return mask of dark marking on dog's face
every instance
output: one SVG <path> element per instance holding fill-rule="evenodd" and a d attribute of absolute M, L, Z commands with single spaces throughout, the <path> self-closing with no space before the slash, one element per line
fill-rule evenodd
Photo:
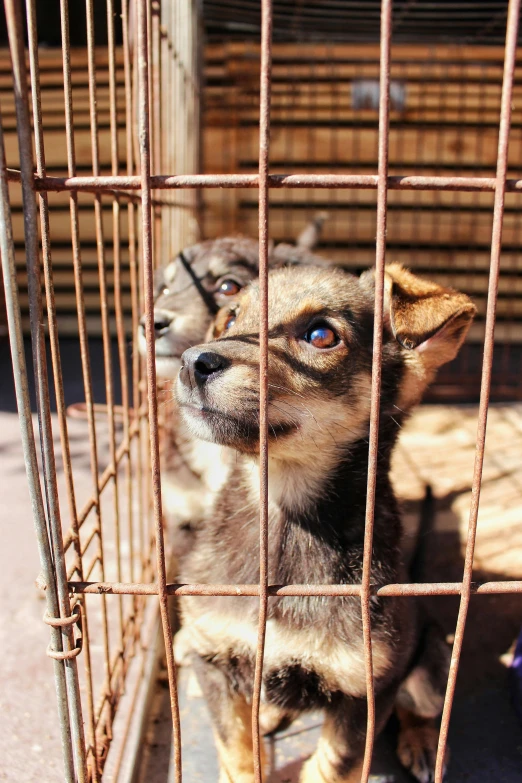
<path fill-rule="evenodd" d="M 369 425 L 374 304 L 373 273 L 358 278 L 337 269 L 296 268 L 272 271 L 269 276 L 268 358 L 268 433 L 271 456 L 299 461 L 301 455 L 315 454 L 321 458 L 367 436 Z M 221 312 L 214 323 L 215 340 L 184 352 L 176 394 L 187 422 L 195 436 L 254 454 L 259 448 L 259 286 L 254 283 L 240 296 L 236 305 Z M 437 368 L 455 356 L 476 310 L 466 296 L 415 277 L 395 264 L 387 269 L 381 400 L 382 416 L 407 412 L 419 399 Z"/>
<path fill-rule="evenodd" d="M 244 287 L 258 276 L 259 262 L 259 243 L 255 240 L 243 237 L 226 237 L 206 241 L 185 249 L 159 273 L 156 286 L 154 316 L 156 367 L 158 378 L 174 378 L 179 370 L 179 362 L 181 355 L 188 347 L 201 342 L 206 338 L 208 328 L 219 309 L 233 301 Z M 269 266 L 273 268 L 307 265 L 330 267 L 330 261 L 312 252 L 319 238 L 325 215 L 320 213 L 305 228 L 295 245 L 285 243 L 269 244 Z M 142 355 L 146 354 L 145 321 L 143 316 L 139 330 L 139 350 Z"/>
<path fill-rule="evenodd" d="M 204 340 L 208 329 L 218 309 L 235 300 L 242 289 L 258 276 L 259 260 L 259 246 L 256 240 L 238 237 L 227 237 L 206 241 L 186 249 L 164 268 L 158 281 L 154 311 L 156 368 L 159 378 L 174 378 L 179 370 L 180 357 L 187 348 Z M 145 319 L 142 319 L 139 332 L 139 347 L 142 354 L 146 354 L 145 329 Z"/>

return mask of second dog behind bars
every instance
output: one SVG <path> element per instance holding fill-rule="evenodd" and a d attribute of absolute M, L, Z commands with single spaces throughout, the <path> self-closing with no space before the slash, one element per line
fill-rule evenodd
<path fill-rule="evenodd" d="M 269 273 L 268 363 L 268 512 L 268 577 L 271 584 L 324 585 L 361 583 L 366 499 L 374 305 L 374 277 L 371 271 L 358 278 L 337 270 L 299 268 Z M 217 339 L 184 352 L 177 390 L 182 413 L 195 436 L 235 449 L 238 457 L 182 568 L 181 580 L 194 583 L 249 584 L 259 583 L 259 288 L 253 284 L 233 307 L 219 314 L 214 328 Z M 276 723 L 312 709 L 322 709 L 326 717 L 317 750 L 302 768 L 301 783 L 360 783 L 368 712 L 360 598 L 307 596 L 269 599 L 262 690 L 263 713 L 268 710 Z M 401 424 L 441 365 L 455 357 L 471 323 L 476 308 L 465 295 L 418 278 L 395 264 L 387 268 L 379 443 L 372 566 L 372 585 L 405 581 L 400 555 L 401 520 L 389 476 L 391 455 Z M 259 601 L 248 597 L 188 597 L 181 600 L 183 625 L 174 645 L 178 659 L 191 658 L 211 712 L 219 752 L 222 783 L 250 783 L 254 780 L 252 746 L 251 715 Z M 377 733 L 395 708 L 400 721 L 398 756 L 421 783 L 432 780 L 438 735 L 433 720 L 440 713 L 447 662 L 417 618 L 414 599 L 372 598 L 370 603 Z"/>
<path fill-rule="evenodd" d="M 171 379 L 177 377 L 181 355 L 187 348 L 204 340 L 208 329 L 220 307 L 235 300 L 242 288 L 258 277 L 259 261 L 259 245 L 257 241 L 246 237 L 236 236 L 208 240 L 184 249 L 161 272 L 154 309 L 154 327 L 156 370 L 159 379 Z M 163 509 L 179 530 L 174 543 L 179 553 L 190 544 L 190 531 L 207 508 L 226 468 L 226 458 L 221 448 L 213 448 L 186 436 L 186 429 L 171 409 L 168 445 L 162 470 L 162 493 Z M 270 247 L 269 264 L 271 268 L 303 265 L 330 266 L 328 261 L 314 252 L 327 214 L 319 213 L 304 227 L 295 244 L 280 243 Z M 138 334 L 139 353 L 146 356 L 145 316 L 143 316 Z M 186 540 L 180 533 L 182 529 L 187 532 Z"/>

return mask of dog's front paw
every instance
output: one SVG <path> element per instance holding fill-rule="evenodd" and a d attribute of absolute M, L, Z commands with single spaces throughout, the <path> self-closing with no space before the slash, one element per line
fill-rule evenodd
<path fill-rule="evenodd" d="M 400 762 L 415 778 L 420 783 L 432 783 L 435 779 L 435 770 L 439 733 L 435 726 L 428 724 L 404 728 L 400 731 L 397 751 Z M 445 776 L 447 763 L 449 756 L 447 748 L 446 750 L 443 778 Z"/>
<path fill-rule="evenodd" d="M 180 667 L 189 665 L 191 662 L 191 658 L 193 651 L 193 646 L 190 631 L 187 627 L 181 627 L 174 636 L 173 643 L 173 649 L 176 666 Z"/>

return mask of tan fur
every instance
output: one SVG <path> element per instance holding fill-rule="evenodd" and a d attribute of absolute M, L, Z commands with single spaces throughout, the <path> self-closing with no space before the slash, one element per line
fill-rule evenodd
<path fill-rule="evenodd" d="M 419 403 L 425 390 L 435 375 L 435 371 L 428 371 L 423 362 L 415 351 L 411 351 L 405 355 L 405 370 L 399 393 L 397 405 L 400 410 L 407 411 Z"/>
<path fill-rule="evenodd" d="M 408 410 L 419 402 L 427 386 L 432 382 L 439 367 L 455 358 L 466 336 L 476 311 L 475 306 L 466 295 L 414 275 L 399 264 L 395 263 L 387 266 L 385 276 L 385 321 L 397 339 L 405 348 L 406 370 L 398 405 L 402 410 Z"/>
<path fill-rule="evenodd" d="M 363 760 L 356 760 L 351 770 L 346 775 L 339 774 L 339 767 L 342 762 L 339 752 L 342 745 L 334 721 L 327 717 L 323 725 L 320 739 L 316 751 L 303 767 L 299 779 L 299 783 L 360 783 Z"/>
<path fill-rule="evenodd" d="M 404 693 L 408 699 L 409 705 L 414 704 L 414 712 L 418 717 L 426 719 L 433 719 L 438 717 L 442 712 L 444 701 L 444 695 L 441 690 L 434 687 L 431 681 L 429 673 L 425 667 L 419 664 L 412 671 L 402 684 L 400 694 Z M 400 703 L 399 697 L 397 702 Z"/>
<path fill-rule="evenodd" d="M 164 471 L 161 482 L 162 500 L 162 510 L 169 520 L 174 518 L 181 524 L 190 522 L 195 519 L 199 519 L 206 509 L 208 494 L 202 495 L 201 478 L 197 476 L 185 465 L 181 465 L 174 471 Z"/>
<path fill-rule="evenodd" d="M 236 696 L 233 700 L 231 707 L 232 713 L 228 722 L 226 741 L 215 732 L 215 737 L 220 765 L 220 772 L 219 783 L 254 783 L 254 768 L 252 734 L 252 708 L 242 697 Z M 266 755 L 263 742 L 261 739 L 261 763 L 264 772 L 266 765 Z"/>
<path fill-rule="evenodd" d="M 180 523 L 187 523 L 200 519 L 210 511 L 216 495 L 226 483 L 233 460 L 233 452 L 225 447 L 193 439 L 186 447 L 185 460 L 188 464 L 182 463 L 173 471 L 165 471 L 162 477 L 162 494 L 163 510 L 170 518 L 174 517 Z"/>
<path fill-rule="evenodd" d="M 415 715 L 403 708 L 397 708 L 396 712 L 400 725 L 397 752 L 399 759 L 405 768 L 409 770 L 420 783 L 428 783 L 432 780 L 431 772 L 435 767 L 435 763 L 437 752 L 439 732 L 432 718 L 422 718 Z M 444 764 L 445 768 L 449 760 L 449 751 L 447 749 Z"/>
<path fill-rule="evenodd" d="M 342 691 L 355 697 L 363 697 L 366 693 L 366 674 L 362 638 L 354 639 L 352 645 L 341 642 L 331 635 L 318 636 L 316 628 L 295 630 L 270 618 L 267 623 L 265 647 L 264 670 L 276 669 L 295 660 L 305 668 L 315 672 L 324 679 L 329 689 Z M 174 646 L 176 661 L 181 664 L 188 660 L 190 652 L 196 652 L 202 656 L 222 657 L 226 659 L 231 650 L 254 656 L 257 644 L 257 625 L 212 612 L 190 618 L 190 602 L 183 602 L 183 627 L 175 637 Z M 372 645 L 374 677 L 378 678 L 384 675 L 391 665 L 389 643 L 374 636 Z"/>
<path fill-rule="evenodd" d="M 278 398 L 276 405 L 269 405 L 269 420 L 275 425 L 280 418 L 289 418 L 299 424 L 299 436 L 284 441 L 280 446 L 276 440 L 271 443 L 269 454 L 269 502 L 278 508 L 284 496 L 286 509 L 305 510 L 307 506 L 323 489 L 324 477 L 336 463 L 339 450 L 365 436 L 370 401 L 371 377 L 362 374 L 355 382 L 360 390 L 356 405 L 348 407 L 344 401 L 312 399 L 303 401 L 298 397 Z M 252 502 L 259 504 L 260 477 L 258 459 L 252 460 L 252 469 L 249 474 L 249 489 L 252 494 Z M 322 456 L 322 471 L 318 473 L 316 455 L 319 450 Z M 308 449 L 307 444 L 313 444 L 313 449 Z"/>
<path fill-rule="evenodd" d="M 272 703 L 261 703 L 259 719 L 260 723 L 260 730 L 263 735 L 271 734 L 277 730 L 284 719 L 290 718 L 292 720 L 298 716 L 297 713 L 291 713 Z"/>

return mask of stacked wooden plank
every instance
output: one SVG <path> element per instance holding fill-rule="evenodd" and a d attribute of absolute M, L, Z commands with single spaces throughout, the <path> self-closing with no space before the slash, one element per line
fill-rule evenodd
<path fill-rule="evenodd" d="M 390 125 L 390 174 L 493 176 L 495 172 L 504 51 L 497 47 L 474 47 L 397 45 L 392 48 L 392 105 Z M 271 162 L 272 173 L 377 173 L 379 51 L 376 45 L 275 44 L 273 48 Z M 478 346 L 483 337 L 490 252 L 493 193 L 389 192 L 388 257 L 472 294 L 480 314 L 470 336 Z M 204 70 L 203 165 L 204 173 L 248 173 L 257 171 L 259 99 L 259 46 L 251 41 L 207 45 Z M 270 234 L 274 241 L 292 241 L 316 211 L 328 212 L 321 249 L 327 255 L 357 272 L 374 263 L 376 194 L 369 190 L 284 189 L 271 192 Z M 503 237 L 502 274 L 499 293 L 497 339 L 503 344 L 522 344 L 522 246 L 521 195 L 507 193 Z M 67 172 L 62 62 L 60 50 L 40 50 L 44 140 L 48 173 L 59 175 Z M 77 332 L 68 193 L 49 194 L 52 249 L 58 312 L 62 334 Z M 257 191 L 250 189 L 204 191 L 204 234 L 209 237 L 233 233 L 257 235 Z M 73 49 L 72 56 L 74 135 L 78 174 L 93 174 L 86 49 Z M 80 235 L 88 322 L 93 334 L 99 332 L 99 281 L 93 194 L 79 195 Z M 110 173 L 109 73 L 106 48 L 96 49 L 98 138 L 102 173 Z M 18 150 L 9 52 L 0 51 L 0 91 L 8 165 L 18 169 Z M 519 177 L 522 158 L 522 68 L 518 66 L 515 77 L 509 177 Z M 23 233 L 23 211 L 19 186 L 11 184 L 13 217 L 25 326 L 27 322 L 27 299 Z M 125 107 L 122 54 L 117 50 L 117 107 L 119 172 L 126 172 Z M 112 197 L 103 196 L 103 229 L 111 311 L 114 302 Z M 127 210 L 121 209 L 122 303 L 127 310 L 130 298 Z M 503 348 L 502 366 L 515 377 L 512 359 Z M 468 357 L 466 367 L 476 377 L 475 359 Z"/>
<path fill-rule="evenodd" d="M 390 175 L 491 176 L 495 175 L 503 66 L 503 48 L 396 45 L 392 49 L 392 94 L 390 128 Z M 271 121 L 271 173 L 377 173 L 379 48 L 375 45 L 274 44 L 273 53 Z M 389 192 L 388 257 L 470 293 L 478 304 L 479 316 L 470 336 L 482 341 L 489 267 L 493 193 L 423 192 Z M 205 170 L 209 172 L 253 172 L 257 170 L 259 79 L 259 47 L 252 42 L 209 45 L 206 59 Z M 331 258 L 358 272 L 374 262 L 376 221 L 376 195 L 374 191 L 284 190 L 271 192 L 270 232 L 273 239 L 291 241 L 314 212 L 327 211 L 322 248 Z M 498 311 L 498 338 L 507 341 L 522 341 L 522 254 L 521 196 L 508 193 L 504 221 L 502 271 Z M 257 231 L 257 192 L 247 189 L 225 192 L 214 191 L 205 193 L 207 235 L 236 231 L 251 235 Z M 519 177 L 522 158 L 522 63 L 516 72 L 509 160 L 511 177 Z M 370 98 L 360 103 L 361 88 Z"/>
<path fill-rule="evenodd" d="M 65 117 L 63 66 L 61 50 L 41 49 L 39 53 L 44 143 L 47 173 L 56 176 L 67 176 L 67 151 Z M 69 193 L 49 193 L 50 232 L 55 291 L 60 333 L 74 335 L 78 332 L 72 256 L 70 206 Z M 87 323 L 91 334 L 100 334 L 100 295 L 93 194 L 79 193 L 78 198 L 79 225 Z M 77 175 L 93 175 L 92 138 L 89 108 L 89 92 L 86 49 L 71 49 L 74 126 L 74 141 Z M 102 174 L 111 174 L 111 146 L 108 56 L 106 48 L 100 47 L 95 50 L 96 72 L 96 86 L 99 159 Z M 0 52 L 0 94 L 7 163 L 10 168 L 19 169 L 19 158 L 10 56 L 7 49 Z M 24 328 L 28 331 L 28 311 L 27 276 L 24 249 L 23 207 L 20 184 L 10 183 L 10 191 L 13 225 Z M 114 313 L 114 257 L 112 213 L 112 197 L 105 195 L 102 200 L 103 246 L 108 279 L 110 312 Z M 125 104 L 122 50 L 117 50 L 117 106 L 119 173 L 126 173 Z M 127 211 L 123 200 L 120 219 L 122 279 L 121 291 L 124 310 L 130 312 L 130 295 Z"/>

